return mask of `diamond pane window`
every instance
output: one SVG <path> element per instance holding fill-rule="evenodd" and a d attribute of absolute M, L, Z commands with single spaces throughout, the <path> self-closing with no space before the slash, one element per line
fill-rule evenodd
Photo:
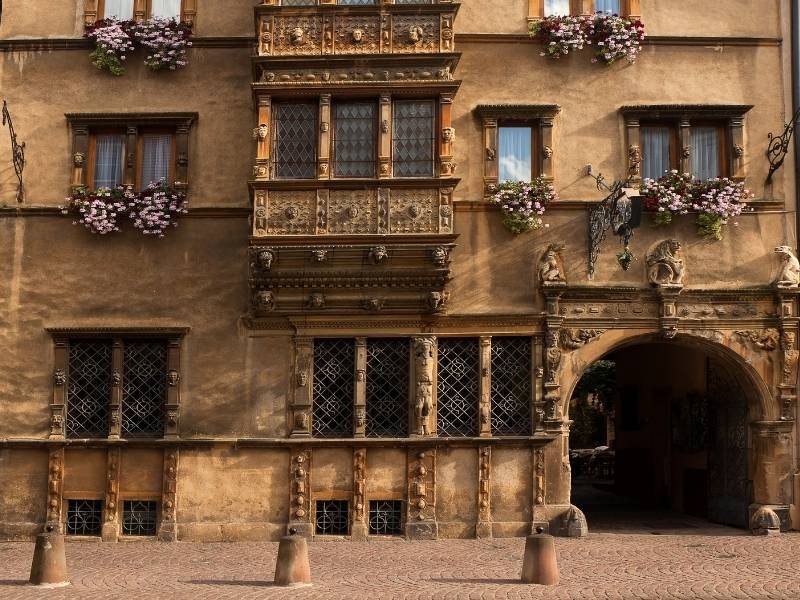
<path fill-rule="evenodd" d="M 400 535 L 403 533 L 402 526 L 402 501 L 398 500 L 377 500 L 369 502 L 369 534 L 376 535 Z"/>
<path fill-rule="evenodd" d="M 349 520 L 349 501 L 319 500 L 316 502 L 315 521 L 315 533 L 319 535 L 347 535 L 349 530 L 348 528 Z"/>
<path fill-rule="evenodd" d="M 112 362 L 112 348 L 110 340 L 81 340 L 71 342 L 69 348 L 69 377 L 67 395 L 67 407 L 65 424 L 67 438 L 96 438 L 108 436 L 108 417 L 111 388 Z"/>
<path fill-rule="evenodd" d="M 366 432 L 367 437 L 404 437 L 408 435 L 409 377 L 409 343 L 407 339 L 375 339 L 368 341 L 367 347 Z"/>
<path fill-rule="evenodd" d="M 102 515 L 102 500 L 76 500 L 70 499 L 67 503 L 67 517 L 65 530 L 67 535 L 98 536 L 101 534 Z"/>
<path fill-rule="evenodd" d="M 317 121 L 319 106 L 315 103 L 278 103 L 273 106 L 273 145 L 272 154 L 274 162 L 274 176 L 279 179 L 294 178 L 314 178 L 316 173 Z"/>
<path fill-rule="evenodd" d="M 375 173 L 375 120 L 376 108 L 374 103 L 358 102 L 360 103 L 339 103 L 334 105 L 334 175 L 338 177 L 373 177 Z"/>
<path fill-rule="evenodd" d="M 312 425 L 313 435 L 319 437 L 351 437 L 353 433 L 353 415 L 355 352 L 354 340 L 348 339 L 321 339 L 314 342 L 313 414 Z"/>
<path fill-rule="evenodd" d="M 393 174 L 397 177 L 429 177 L 433 175 L 434 148 L 434 103 L 430 101 L 396 101 L 394 105 L 393 117 L 394 121 L 393 134 Z"/>
<path fill-rule="evenodd" d="M 153 501 L 145 501 L 127 500 L 123 502 L 123 508 L 122 531 L 123 535 L 140 536 L 152 536 L 156 535 L 157 521 L 157 502 Z"/>
<path fill-rule="evenodd" d="M 124 346 L 124 366 L 122 416 L 122 434 L 128 437 L 161 435 L 163 431 L 163 414 L 166 391 L 167 365 L 167 351 L 165 343 L 161 341 L 125 341 Z"/>
<path fill-rule="evenodd" d="M 373 5 L 377 4 L 377 0 L 337 0 L 337 4 L 342 5 Z"/>
<path fill-rule="evenodd" d="M 303 6 L 316 5 L 318 1 L 314 0 L 282 0 L 281 5 L 284 6 Z"/>
<path fill-rule="evenodd" d="M 438 398 L 437 403 L 438 411 L 437 422 L 438 436 L 469 436 L 476 435 L 479 398 L 479 344 L 476 338 L 440 338 L 438 345 L 438 377 L 437 388 Z"/>
<path fill-rule="evenodd" d="M 530 435 L 531 367 L 531 339 L 524 337 L 497 337 L 491 339 L 491 427 L 493 435 Z"/>

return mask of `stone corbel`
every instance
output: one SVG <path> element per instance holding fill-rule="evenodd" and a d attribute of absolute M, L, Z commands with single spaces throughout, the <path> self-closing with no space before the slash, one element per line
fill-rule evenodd
<path fill-rule="evenodd" d="M 119 535 L 119 528 L 118 515 L 120 514 L 119 507 L 119 489 L 121 450 L 120 448 L 112 447 L 107 450 L 107 470 L 105 498 L 103 504 L 104 516 L 101 531 L 101 537 L 104 542 L 117 542 Z"/>
<path fill-rule="evenodd" d="M 407 461 L 408 467 L 408 478 L 407 482 L 408 490 L 406 530 L 406 537 L 410 540 L 433 540 L 438 539 L 438 524 L 436 518 L 436 450 L 432 448 L 427 449 L 409 448 Z"/>
<path fill-rule="evenodd" d="M 492 433 L 491 426 L 491 337 L 485 336 L 480 338 L 480 345 L 479 366 L 480 370 L 479 391 L 480 400 L 479 409 L 479 436 L 484 437 L 491 437 Z"/>
<path fill-rule="evenodd" d="M 476 539 L 486 539 L 492 537 L 491 508 L 491 446 L 486 445 L 478 447 L 478 520 L 476 524 Z"/>
<path fill-rule="evenodd" d="M 358 448 L 353 450 L 353 507 L 350 533 L 352 541 L 366 541 L 368 537 L 367 512 L 366 505 L 366 460 L 367 452 L 366 448 Z"/>
<path fill-rule="evenodd" d="M 659 307 L 659 316 L 660 328 L 662 335 L 665 339 L 671 339 L 675 338 L 678 332 L 678 327 L 680 319 L 677 309 L 677 304 L 678 298 L 683 288 L 681 287 L 662 287 L 658 288 Z"/>
<path fill-rule="evenodd" d="M 289 428 L 291 437 L 311 437 L 311 430 L 313 391 L 313 340 L 309 338 L 297 338 L 295 342 L 295 352 L 294 371 L 291 383 L 292 399 Z"/>

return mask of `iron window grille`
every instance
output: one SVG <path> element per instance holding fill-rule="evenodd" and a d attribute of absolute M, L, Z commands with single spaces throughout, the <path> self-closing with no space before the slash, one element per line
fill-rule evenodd
<path fill-rule="evenodd" d="M 317 126 L 319 107 L 317 103 L 276 103 L 273 108 L 272 145 L 273 167 L 273 174 L 276 179 L 299 178 L 314 178 L 316 174 L 317 144 Z"/>
<path fill-rule="evenodd" d="M 108 437 L 108 423 L 109 403 L 112 379 L 112 348 L 110 340 L 83 340 L 70 343 L 68 360 L 69 378 L 67 393 L 68 398 L 65 424 L 67 438 L 77 438 Z"/>
<path fill-rule="evenodd" d="M 477 338 L 440 338 L 438 345 L 437 418 L 438 436 L 459 436 L 464 437 L 476 435 L 479 398 L 479 343 Z"/>
<path fill-rule="evenodd" d="M 315 512 L 315 533 L 318 535 L 347 535 L 349 531 L 349 502 L 338 500 L 317 500 Z"/>
<path fill-rule="evenodd" d="M 393 160 L 393 176 L 398 177 L 432 177 L 434 170 L 434 154 L 435 138 L 434 134 L 435 106 L 433 101 L 394 101 L 392 142 Z"/>
<path fill-rule="evenodd" d="M 66 531 L 67 535 L 88 536 L 98 536 L 101 534 L 102 518 L 102 500 L 69 499 L 67 505 L 67 510 Z"/>
<path fill-rule="evenodd" d="M 367 344 L 366 433 L 367 437 L 404 437 L 408 435 L 409 408 L 409 344 L 407 339 L 370 339 Z"/>
<path fill-rule="evenodd" d="M 157 501 L 124 500 L 123 506 L 122 531 L 123 535 L 137 536 L 155 536 L 157 527 Z"/>
<path fill-rule="evenodd" d="M 121 424 L 122 434 L 129 437 L 159 435 L 163 434 L 164 426 L 164 404 L 166 393 L 167 356 L 166 345 L 158 341 L 127 341 L 124 346 L 124 366 L 122 416 Z"/>
<path fill-rule="evenodd" d="M 343 339 L 321 339 L 314 342 L 314 361 L 312 431 L 314 436 L 331 438 L 340 437 L 353 437 L 353 413 L 355 358 L 355 346 L 353 340 Z"/>
<path fill-rule="evenodd" d="M 376 106 L 374 102 L 344 102 L 334 104 L 333 114 L 333 174 L 337 177 L 353 177 L 360 178 L 373 177 L 375 173 L 376 149 L 375 136 Z"/>
<path fill-rule="evenodd" d="M 491 339 L 491 427 L 493 435 L 530 435 L 531 421 L 530 405 L 532 389 L 531 382 L 531 339 L 526 337 L 496 337 Z"/>
<path fill-rule="evenodd" d="M 402 535 L 403 531 L 402 526 L 402 513 L 403 502 L 399 500 L 375 500 L 369 502 L 369 534 L 376 535 Z"/>

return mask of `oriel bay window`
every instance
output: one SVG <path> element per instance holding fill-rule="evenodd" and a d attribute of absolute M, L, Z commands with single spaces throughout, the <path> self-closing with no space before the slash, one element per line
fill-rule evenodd
<path fill-rule="evenodd" d="M 406 100 L 394 102 L 393 111 L 393 137 L 392 141 L 393 175 L 397 177 L 432 177 L 434 172 L 434 153 L 435 139 L 434 134 L 435 112 L 435 105 L 433 101 Z"/>
<path fill-rule="evenodd" d="M 293 179 L 314 178 L 316 174 L 317 124 L 319 109 L 318 103 L 282 102 L 274 104 L 273 109 L 272 143 L 273 171 L 275 179 Z"/>

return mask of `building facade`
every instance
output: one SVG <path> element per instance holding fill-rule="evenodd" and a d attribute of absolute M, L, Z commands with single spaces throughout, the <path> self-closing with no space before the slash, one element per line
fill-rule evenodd
<path fill-rule="evenodd" d="M 166 541 L 274 540 L 292 526 L 304 535 L 361 538 L 393 534 L 415 539 L 525 535 L 538 526 L 563 535 L 585 532 L 584 517 L 571 499 L 569 397 L 588 365 L 612 355 L 621 373 L 617 411 L 617 471 L 630 487 L 646 488 L 680 511 L 699 501 L 710 519 L 763 531 L 796 527 L 798 306 L 793 152 L 775 170 L 767 133 L 781 133 L 792 112 L 790 1 L 765 2 L 620 0 L 302 1 L 13 0 L 2 4 L 0 84 L 19 143 L 25 141 L 21 192 L 10 145 L 0 145 L 0 337 L 0 536 L 25 540 L 49 523 L 76 537 L 154 536 Z M 666 169 L 743 182 L 753 195 L 747 211 L 728 224 L 720 241 L 698 236 L 692 214 L 657 228 L 647 211 L 634 230 L 632 189 Z M 92 66 L 84 28 L 107 16 L 144 21 L 158 15 L 177 17 L 193 29 L 187 65 L 155 72 L 142 65 L 145 49 L 128 52 L 119 78 Z M 129 222 L 106 235 L 91 234 L 63 198 L 84 188 L 121 185 L 137 192 L 159 176 L 188 199 L 188 211 L 160 238 Z M 592 15 L 597 9 L 644 21 L 648 33 L 636 62 L 595 63 L 591 46 L 554 60 L 528 28 L 552 14 Z M 543 216 L 546 227 L 518 235 L 507 230 L 492 196 L 505 179 L 551 182 L 558 194 Z M 715 423 L 700 446 L 684 441 L 704 417 L 691 408 L 696 397 L 710 399 Z M 616 232 L 629 233 L 632 262 L 624 269 Z"/>

